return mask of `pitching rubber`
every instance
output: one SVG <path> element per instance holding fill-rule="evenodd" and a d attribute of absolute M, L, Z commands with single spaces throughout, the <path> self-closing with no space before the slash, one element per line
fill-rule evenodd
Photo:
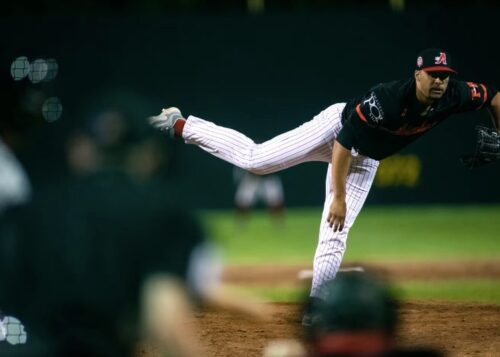
<path fill-rule="evenodd" d="M 312 279 L 313 275 L 313 270 L 300 270 L 297 274 L 297 278 L 300 280 L 308 280 Z M 342 272 L 363 272 L 365 271 L 363 267 L 359 266 L 356 266 L 352 267 L 341 268 L 337 271 Z"/>

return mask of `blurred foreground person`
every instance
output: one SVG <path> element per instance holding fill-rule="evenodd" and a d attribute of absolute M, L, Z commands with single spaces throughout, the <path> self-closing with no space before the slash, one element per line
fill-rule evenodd
<path fill-rule="evenodd" d="M 0 135 L 0 292 L 3 287 L 2 277 L 9 270 L 9 266 L 5 263 L 9 261 L 9 257 L 11 254 L 11 248 L 15 243 L 15 236 L 13 233 L 15 227 L 12 222 L 11 216 L 15 216 L 17 211 L 30 200 L 31 188 L 27 175 L 12 151 L 3 142 Z M 22 324 L 16 317 L 10 316 L 5 316 L 2 311 L 2 306 L 0 303 L 0 343 L 16 343 L 22 339 Z M 15 336 L 11 336 L 14 331 Z"/>
<path fill-rule="evenodd" d="M 309 308 L 312 314 L 312 322 L 310 326 L 305 327 L 305 338 L 302 342 L 295 340 L 281 340 L 273 341 L 264 348 L 263 357 L 413 357 L 439 357 L 444 355 L 431 349 L 421 348 L 412 349 L 399 347 L 396 340 L 398 325 L 398 303 L 387 284 L 377 277 L 370 274 L 357 272 L 340 272 L 335 279 L 327 282 L 323 289 L 324 299 L 314 301 Z M 309 298 L 306 303 L 311 304 Z"/>
<path fill-rule="evenodd" d="M 0 206 L 0 216 L 10 207 L 14 207 L 26 203 L 29 199 L 31 188 L 26 173 L 10 149 L 5 145 L 0 136 Z"/>
<path fill-rule="evenodd" d="M 15 86 L 12 79 L 7 72 L 7 64 L 4 60 L 4 57 L 0 57 L 0 106 L 2 109 L 2 117 L 0 121 L 0 219 L 9 208 L 22 205 L 28 201 L 31 193 L 31 186 L 27 175 L 23 167 L 18 160 L 15 150 L 15 146 L 20 144 L 18 138 L 25 135 L 26 127 L 33 125 L 31 117 L 24 113 L 19 109 L 21 100 L 23 99 L 22 88 Z"/>
<path fill-rule="evenodd" d="M 0 356 L 125 356 L 142 355 L 140 346 L 146 346 L 157 355 L 188 356 L 202 356 L 193 327 L 187 321 L 191 317 L 190 294 L 200 294 L 209 279 L 200 275 L 199 258 L 206 262 L 207 250 L 199 224 L 190 214 L 164 199 L 160 200 L 156 191 L 150 190 L 130 175 L 127 165 L 130 152 L 136 150 L 136 143 L 121 143 L 119 159 L 114 159 L 112 165 L 106 164 L 108 155 L 94 138 L 78 136 L 77 160 L 80 165 L 78 174 L 59 178 L 48 187 L 35 187 L 31 201 L 10 220 L 12 227 L 9 254 L 2 263 L 7 269 L 0 270 L 0 305 L 5 315 L 17 316 L 26 329 L 18 334 L 19 344 L 0 342 Z"/>
<path fill-rule="evenodd" d="M 0 121 L 0 295 L 5 286 L 2 278 L 6 275 L 10 268 L 8 262 L 12 252 L 11 250 L 15 240 L 13 232 L 15 227 L 12 222 L 12 218 L 31 198 L 31 184 L 22 164 L 19 162 L 15 148 L 19 143 L 17 139 L 24 133 L 24 129 L 31 124 L 30 117 L 19 110 L 23 88 L 14 86 L 14 82 L 8 73 L 5 52 L 0 57 L 0 106 L 2 110 L 2 117 Z M 0 344 L 16 344 L 24 342 L 24 327 L 17 317 L 7 315 L 3 313 L 4 307 L 0 304 Z"/>
<path fill-rule="evenodd" d="M 426 349 L 401 349 L 396 346 L 396 335 L 398 324 L 398 304 L 389 288 L 384 282 L 369 274 L 356 272 L 339 273 L 335 279 L 328 282 L 324 287 L 325 300 L 319 300 L 311 307 L 312 315 L 312 325 L 306 328 L 307 336 L 306 341 L 309 351 L 308 356 L 315 357 L 340 356 L 350 357 L 373 356 L 381 357 L 398 356 L 420 356 L 435 357 L 443 355 L 435 351 Z"/>
<path fill-rule="evenodd" d="M 16 215 L 18 210 L 29 201 L 31 193 L 31 186 L 24 170 L 12 151 L 3 142 L 0 135 L 0 241 L 0 292 L 3 287 L 2 277 L 9 271 L 10 267 L 5 263 L 9 261 L 12 252 L 11 249 L 15 243 L 15 226 L 12 221 L 11 217 Z M 0 303 L 0 342 L 11 343 L 17 343 L 20 338 L 22 338 L 21 332 L 22 324 L 18 319 L 12 316 L 5 316 L 2 312 Z M 17 336 L 11 336 L 12 332 Z"/>

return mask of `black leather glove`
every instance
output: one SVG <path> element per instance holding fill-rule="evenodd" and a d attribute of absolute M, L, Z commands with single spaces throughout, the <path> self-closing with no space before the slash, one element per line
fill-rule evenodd
<path fill-rule="evenodd" d="M 495 129 L 482 126 L 477 126 L 476 128 L 477 138 L 475 152 L 472 154 L 462 156 L 461 161 L 466 168 L 472 169 L 494 162 L 500 158 L 500 133 Z"/>

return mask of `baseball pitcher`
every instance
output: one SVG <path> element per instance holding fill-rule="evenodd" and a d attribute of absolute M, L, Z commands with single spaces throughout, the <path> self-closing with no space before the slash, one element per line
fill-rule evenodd
<path fill-rule="evenodd" d="M 500 96 L 495 89 L 484 84 L 464 81 L 455 78 L 456 73 L 447 50 L 430 48 L 423 50 L 417 57 L 413 76 L 403 80 L 378 84 L 362 95 L 344 103 L 333 104 L 299 127 L 259 144 L 235 130 L 218 126 L 213 123 L 191 115 L 185 120 L 178 108 L 171 107 L 148 119 L 153 126 L 173 137 L 183 138 L 187 143 L 196 145 L 213 155 L 239 167 L 257 174 L 269 174 L 307 161 L 320 161 L 329 163 L 326 179 L 325 199 L 313 269 L 314 271 L 311 292 L 311 303 L 322 297 L 321 287 L 326 282 L 334 278 L 339 268 L 346 246 L 347 235 L 366 199 L 373 182 L 379 161 L 401 150 L 453 114 L 487 108 L 493 116 L 495 128 L 478 128 L 477 148 L 473 156 L 463 157 L 463 163 L 471 169 L 500 159 Z M 303 325 L 310 325 L 312 317 L 306 310 L 302 320 Z"/>

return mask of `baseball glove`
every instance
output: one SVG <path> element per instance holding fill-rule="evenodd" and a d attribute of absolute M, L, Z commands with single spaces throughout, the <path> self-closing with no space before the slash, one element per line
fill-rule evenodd
<path fill-rule="evenodd" d="M 476 129 L 477 138 L 475 152 L 469 155 L 465 155 L 461 157 L 461 161 L 465 167 L 472 169 L 494 162 L 500 159 L 500 133 L 495 129 L 482 126 L 477 126 Z"/>

